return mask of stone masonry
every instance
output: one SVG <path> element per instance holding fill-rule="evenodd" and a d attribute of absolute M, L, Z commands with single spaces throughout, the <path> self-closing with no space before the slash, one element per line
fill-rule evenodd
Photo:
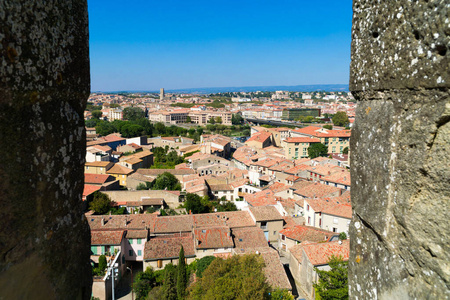
<path fill-rule="evenodd" d="M 0 5 L 0 222 L 0 299 L 89 299 L 91 294 L 90 239 L 89 228 L 81 209 L 81 196 L 83 188 L 83 166 L 85 154 L 85 137 L 83 113 L 90 90 L 87 0 L 73 0 L 63 1 L 1 0 Z"/>
<path fill-rule="evenodd" d="M 349 283 L 350 299 L 450 299 L 449 285 L 450 273 L 449 221 L 450 181 L 450 112 L 449 89 L 450 3 L 443 0 L 413 0 L 381 1 L 355 0 L 353 4 L 353 15 L 350 88 L 358 103 L 356 123 L 352 133 L 351 154 L 353 221 L 350 229 L 351 251 L 349 266 Z"/>

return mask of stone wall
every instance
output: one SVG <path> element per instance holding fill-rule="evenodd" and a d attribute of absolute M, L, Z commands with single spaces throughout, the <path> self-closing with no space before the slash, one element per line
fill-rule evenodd
<path fill-rule="evenodd" d="M 448 1 L 416 0 L 381 1 L 355 0 L 353 6 L 354 14 L 353 19 L 350 88 L 358 103 L 355 126 L 352 131 L 351 154 L 353 221 L 350 229 L 351 251 L 349 266 L 350 299 L 444 299 L 449 297 L 450 261 L 449 225 L 450 173 L 450 143 L 449 60 L 450 30 Z"/>
<path fill-rule="evenodd" d="M 90 237 L 89 228 L 81 210 L 81 196 L 83 188 L 83 166 L 85 154 L 85 137 L 83 113 L 90 90 L 87 5 L 85 0 L 60 1 L 2 0 L 0 4 L 0 224 L 0 299 L 90 299 L 92 279 L 89 261 L 90 249 Z"/>

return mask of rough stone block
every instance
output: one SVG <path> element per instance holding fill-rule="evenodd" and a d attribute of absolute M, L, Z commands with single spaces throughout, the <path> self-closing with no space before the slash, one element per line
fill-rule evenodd
<path fill-rule="evenodd" d="M 450 176 L 450 104 L 448 100 L 448 91 L 428 90 L 415 91 L 405 90 L 395 90 L 387 92 L 364 92 L 356 93 L 360 99 L 369 99 L 358 102 L 357 119 L 352 134 L 352 187 L 353 223 L 350 229 L 351 246 L 349 284 L 352 299 L 443 299 L 450 296 L 448 287 L 450 275 L 450 249 L 448 241 L 448 232 L 450 232 L 448 202 L 450 198 L 450 186 L 447 181 Z M 432 98 L 434 103 L 421 101 Z"/>
<path fill-rule="evenodd" d="M 83 113 L 90 90 L 87 5 L 86 0 L 60 1 L 0 0 L 0 156 L 2 160 L 0 170 L 0 299 L 89 299 L 92 281 L 89 259 L 90 253 L 90 237 L 89 228 L 81 210 L 81 196 L 84 182 L 83 169 L 85 150 L 85 137 Z"/>
<path fill-rule="evenodd" d="M 353 4 L 352 49 L 351 53 L 350 90 L 355 91 L 412 88 L 437 88 L 450 87 L 450 75 L 449 71 L 450 63 L 450 37 L 450 11 L 448 1 L 434 0 L 408 0 L 386 1 L 355 0 Z"/>

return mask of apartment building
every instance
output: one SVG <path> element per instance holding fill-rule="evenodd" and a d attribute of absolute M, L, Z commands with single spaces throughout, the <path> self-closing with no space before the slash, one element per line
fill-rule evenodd
<path fill-rule="evenodd" d="M 351 130 L 328 130 L 321 127 L 309 126 L 308 127 L 297 129 L 291 131 L 291 137 L 306 137 L 315 138 L 319 139 L 321 143 L 328 147 L 328 153 L 342 153 L 345 148 L 350 146 L 350 142 Z"/>

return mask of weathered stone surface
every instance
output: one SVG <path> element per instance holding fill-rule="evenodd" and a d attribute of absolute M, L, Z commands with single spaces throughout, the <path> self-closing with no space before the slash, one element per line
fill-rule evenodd
<path fill-rule="evenodd" d="M 83 187 L 83 170 L 85 134 L 84 130 L 83 111 L 90 91 L 87 5 L 85 0 L 73 1 L 47 1 L 5 0 L 0 2 L 0 154 L 2 160 L 0 167 L 0 260 L 0 299 L 89 299 L 92 281 L 89 260 L 90 235 L 88 225 L 81 212 L 81 195 Z"/>
<path fill-rule="evenodd" d="M 450 75 L 448 71 L 450 66 L 449 52 L 450 42 L 450 9 L 448 1 L 436 0 L 407 0 L 385 1 L 355 0 L 353 4 L 352 51 L 352 59 L 350 77 L 350 87 L 351 91 L 364 90 L 376 90 L 410 88 L 450 87 Z"/>
<path fill-rule="evenodd" d="M 349 267 L 349 288 L 351 299 L 450 299 L 449 201 L 450 197 L 450 109 L 448 51 L 436 45 L 448 45 L 449 38 L 448 5 L 443 1 L 380 1 L 376 3 L 354 0 L 354 13 L 351 72 L 351 89 L 358 102 L 355 125 L 352 131 L 351 156 L 353 221 L 350 228 L 351 248 Z"/>

